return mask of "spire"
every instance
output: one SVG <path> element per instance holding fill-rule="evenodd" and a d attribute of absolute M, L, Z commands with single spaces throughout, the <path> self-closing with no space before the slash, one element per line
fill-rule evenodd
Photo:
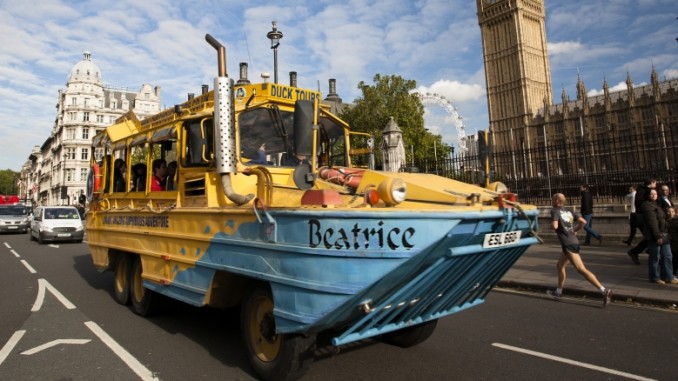
<path fill-rule="evenodd" d="M 580 75 L 578 73 L 578 78 L 576 88 L 577 86 L 577 99 L 579 100 L 583 100 L 587 99 L 586 88 L 582 79 Z"/>

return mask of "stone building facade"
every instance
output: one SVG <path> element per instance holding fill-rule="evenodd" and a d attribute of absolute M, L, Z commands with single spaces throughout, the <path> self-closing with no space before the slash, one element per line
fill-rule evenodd
<path fill-rule="evenodd" d="M 91 140 L 94 135 L 127 112 L 133 111 L 139 119 L 160 112 L 160 88 L 145 84 L 137 91 L 103 85 L 100 68 L 94 63 L 89 52 L 85 52 L 82 60 L 76 64 L 71 71 L 65 89 L 59 90 L 56 106 L 56 115 L 50 136 L 41 145 L 34 148 L 22 168 L 20 194 L 23 199 L 43 205 L 59 205 L 76 204 L 81 194 L 85 193 L 91 153 Z"/>

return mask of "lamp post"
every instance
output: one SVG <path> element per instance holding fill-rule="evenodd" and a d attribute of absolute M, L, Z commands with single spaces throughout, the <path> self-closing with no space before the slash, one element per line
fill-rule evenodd
<path fill-rule="evenodd" d="M 278 84 L 278 75 L 277 54 L 277 49 L 280 44 L 280 40 L 283 36 L 283 33 L 277 29 L 276 21 L 272 21 L 272 30 L 267 33 L 267 38 L 271 39 L 271 48 L 274 53 L 274 83 Z"/>

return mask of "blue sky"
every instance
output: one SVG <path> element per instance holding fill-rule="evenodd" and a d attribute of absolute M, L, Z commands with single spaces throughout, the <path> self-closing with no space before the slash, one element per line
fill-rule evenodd
<path fill-rule="evenodd" d="M 162 87 L 161 103 L 168 107 L 185 100 L 188 92 L 199 93 L 201 84 L 211 84 L 216 72 L 216 54 L 203 38 L 208 32 L 226 45 L 228 73 L 237 79 L 239 62 L 248 62 L 250 80 L 257 80 L 262 72 L 273 72 L 273 55 L 266 35 L 274 19 L 284 35 L 278 50 L 279 82 L 288 84 L 290 71 L 297 71 L 299 87 L 319 88 L 326 96 L 329 78 L 337 79 L 337 92 L 345 102 L 351 102 L 360 95 L 356 88 L 359 80 L 371 84 L 374 74 L 396 75 L 415 80 L 422 90 L 441 94 L 451 101 L 463 118 L 467 135 L 488 127 L 488 120 L 480 35 L 474 0 L 349 0 L 342 3 L 332 0 L 287 0 L 283 2 L 216 0 L 169 1 L 161 0 L 87 0 L 83 1 L 41 0 L 30 1 L 2 0 L 0 4 L 0 146 L 0 169 L 19 170 L 35 145 L 42 145 L 51 132 L 55 120 L 58 89 L 64 89 L 70 71 L 86 50 L 90 51 L 106 85 L 126 87 L 138 91 L 144 83 Z M 622 86 L 628 71 L 636 85 L 648 83 L 653 64 L 661 79 L 678 78 L 678 7 L 675 0 L 546 0 L 548 46 L 554 96 L 558 103 L 563 89 L 574 99 L 577 74 L 582 77 L 590 94 L 600 94 L 604 78 L 613 90 Z M 456 132 L 446 113 L 439 106 L 428 106 L 426 117 L 427 128 L 443 135 L 444 141 L 454 145 Z"/>

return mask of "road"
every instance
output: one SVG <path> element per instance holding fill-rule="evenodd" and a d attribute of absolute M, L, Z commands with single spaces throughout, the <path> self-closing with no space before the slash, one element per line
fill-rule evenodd
<path fill-rule="evenodd" d="M 197 308 L 169 301 L 161 313 L 151 318 L 140 318 L 113 300 L 112 273 L 100 274 L 92 267 L 86 244 L 39 245 L 24 235 L 1 235 L 0 243 L 0 380 L 255 380 L 241 344 L 237 312 Z M 603 309 L 598 301 L 571 299 L 559 302 L 541 296 L 494 290 L 483 305 L 441 320 L 436 331 L 430 339 L 416 347 L 404 350 L 374 341 L 367 341 L 342 347 L 338 354 L 330 348 L 320 348 L 305 380 L 541 380 L 549 378 L 587 380 L 678 380 L 678 363 L 675 358 L 678 342 L 678 316 L 675 312 L 627 307 L 616 303 Z"/>

